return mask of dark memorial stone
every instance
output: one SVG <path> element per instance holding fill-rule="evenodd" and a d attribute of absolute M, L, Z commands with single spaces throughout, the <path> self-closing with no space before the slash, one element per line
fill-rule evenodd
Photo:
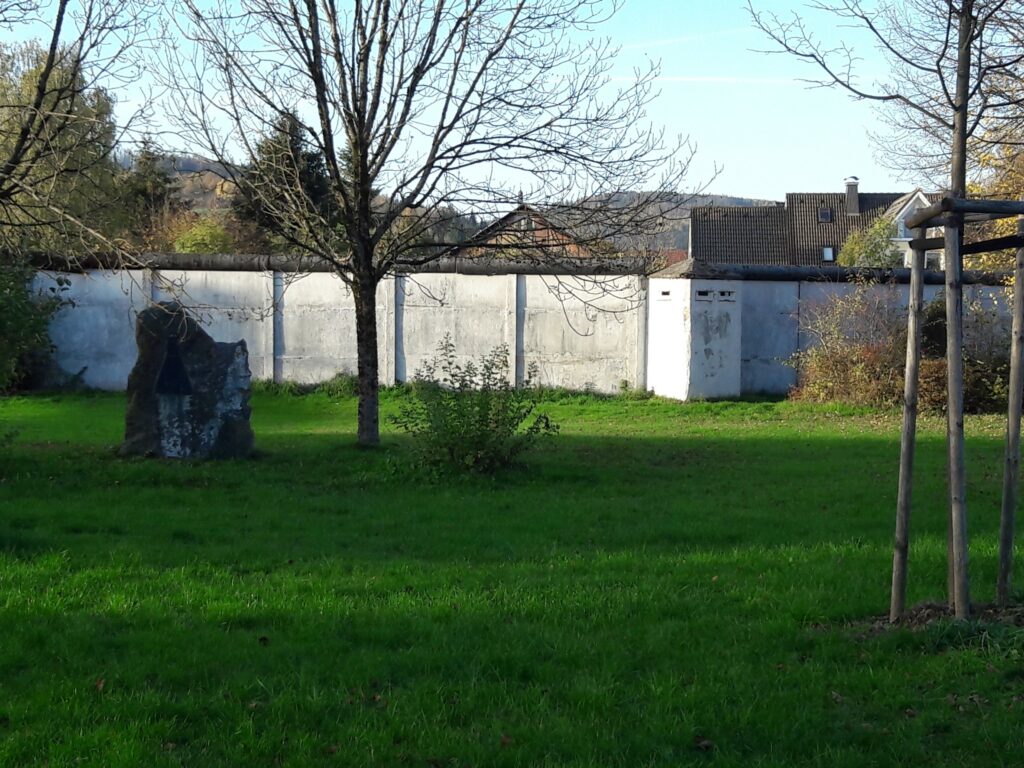
<path fill-rule="evenodd" d="M 249 421 L 250 372 L 245 340 L 228 343 L 214 341 L 178 302 L 163 302 L 139 313 L 136 323 L 137 361 L 128 379 L 125 439 L 120 451 L 123 456 L 141 455 L 174 458 L 227 458 L 249 456 L 253 446 L 253 435 Z"/>

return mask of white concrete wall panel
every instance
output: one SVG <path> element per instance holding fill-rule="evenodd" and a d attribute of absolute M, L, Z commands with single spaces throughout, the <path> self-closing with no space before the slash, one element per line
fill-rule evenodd
<path fill-rule="evenodd" d="M 278 349 L 280 373 L 283 380 L 309 384 L 327 380 L 340 373 L 354 374 L 356 369 L 355 308 L 351 290 L 338 276 L 327 273 L 313 273 L 297 279 L 286 279 L 279 310 L 281 317 Z"/>
<path fill-rule="evenodd" d="M 55 358 L 59 367 L 70 375 L 82 372 L 82 382 L 88 386 L 108 390 L 123 390 L 136 358 L 136 348 L 134 331 L 136 314 L 148 305 L 151 290 L 150 275 L 144 271 L 135 270 L 122 272 L 90 271 L 84 274 L 68 274 L 60 276 L 70 284 L 58 294 L 71 303 L 57 313 L 50 325 L 51 340 L 55 348 Z M 56 276 L 40 272 L 34 282 L 34 290 L 50 295 L 50 288 L 56 286 Z"/>
<path fill-rule="evenodd" d="M 741 393 L 746 394 L 785 394 L 796 382 L 796 370 L 785 363 L 798 349 L 798 317 L 799 285 L 795 282 L 766 282 L 744 281 L 742 292 L 741 373 Z"/>
<path fill-rule="evenodd" d="M 691 353 L 689 326 L 690 280 L 653 278 L 649 281 L 648 294 L 650 300 L 648 320 L 648 354 L 647 387 L 657 395 L 679 399 L 686 399 L 688 392 L 689 368 Z"/>
<path fill-rule="evenodd" d="M 461 364 L 478 359 L 503 343 L 515 350 L 515 322 L 514 307 L 509 307 L 510 289 L 514 300 L 515 275 L 476 276 L 452 274 L 429 274 L 401 277 L 401 338 L 397 345 L 398 357 L 396 364 L 403 380 L 412 379 L 425 363 L 436 356 L 439 345 L 446 335 L 450 336 L 456 347 L 457 361 Z"/>
<path fill-rule="evenodd" d="M 531 275 L 525 276 L 522 318 L 522 342 L 524 371 L 536 367 L 538 382 L 543 385 L 616 392 L 623 381 L 634 387 L 639 379 L 637 373 L 636 336 L 642 306 L 640 278 L 632 276 L 618 277 L 582 276 L 561 278 Z"/>
<path fill-rule="evenodd" d="M 739 397 L 741 392 L 742 281 L 691 280 L 689 295 L 690 360 L 686 399 L 722 399 Z"/>

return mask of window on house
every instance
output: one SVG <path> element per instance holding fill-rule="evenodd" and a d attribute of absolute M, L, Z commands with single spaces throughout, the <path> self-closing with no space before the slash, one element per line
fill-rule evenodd
<path fill-rule="evenodd" d="M 828 262 L 833 262 L 835 259 L 835 249 L 832 247 L 824 247 L 822 250 L 822 257 L 823 261 Z"/>
<path fill-rule="evenodd" d="M 943 252 L 941 251 L 928 251 L 925 255 L 925 269 L 934 270 L 942 270 L 943 268 L 942 262 Z"/>
<path fill-rule="evenodd" d="M 818 223 L 831 223 L 833 219 L 832 214 L 832 209 L 824 207 L 819 207 L 818 212 Z"/>

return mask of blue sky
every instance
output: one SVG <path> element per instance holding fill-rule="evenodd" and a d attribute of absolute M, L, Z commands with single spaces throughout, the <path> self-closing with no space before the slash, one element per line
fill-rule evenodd
<path fill-rule="evenodd" d="M 723 170 L 709 188 L 716 193 L 781 200 L 787 191 L 842 191 L 844 177 L 858 175 L 864 191 L 897 191 L 914 186 L 874 160 L 874 148 L 867 134 L 876 119 L 869 103 L 855 102 L 835 89 L 810 88 L 798 79 L 814 76 L 812 69 L 789 57 L 754 52 L 769 47 L 768 41 L 753 26 L 742 0 L 627 0 L 620 14 L 601 31 L 622 46 L 618 68 L 624 77 L 647 57 L 662 60 L 661 93 L 650 109 L 648 118 L 657 126 L 664 126 L 671 135 L 689 135 L 699 148 L 692 176 L 694 183 L 711 176 L 716 162 Z M 756 7 L 782 13 L 805 10 L 802 2 L 755 0 Z M 810 16 L 823 35 L 835 34 L 828 17 Z"/>
<path fill-rule="evenodd" d="M 869 103 L 857 103 L 836 89 L 812 88 L 798 78 L 814 77 L 815 71 L 790 57 L 757 52 L 771 45 L 752 24 L 744 0 L 625 0 L 622 10 L 594 33 L 611 38 L 621 49 L 612 75 L 630 79 L 635 68 L 644 69 L 649 59 L 661 60 L 660 93 L 650 106 L 647 118 L 670 136 L 687 135 L 699 148 L 690 176 L 691 187 L 698 187 L 713 177 L 716 165 L 721 171 L 707 189 L 713 193 L 781 200 L 788 191 L 842 191 L 845 177 L 858 175 L 863 191 L 900 191 L 915 186 L 913 179 L 903 179 L 877 162 L 868 132 L 876 118 Z M 837 35 L 832 17 L 806 13 L 806 0 L 754 0 L 756 7 L 783 15 L 798 11 L 805 15 L 817 35 Z M 17 27 L 15 38 L 47 34 L 40 24 Z M 138 101 L 126 93 L 119 94 L 126 110 Z M 869 55 L 871 50 L 859 46 L 857 51 Z"/>

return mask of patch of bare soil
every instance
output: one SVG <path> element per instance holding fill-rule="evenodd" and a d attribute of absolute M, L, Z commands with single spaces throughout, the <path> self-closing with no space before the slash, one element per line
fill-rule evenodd
<path fill-rule="evenodd" d="M 907 610 L 899 621 L 891 623 L 887 615 L 869 619 L 863 627 L 862 637 L 872 637 L 894 629 L 903 628 L 919 631 L 941 623 L 955 621 L 952 609 L 948 605 L 939 603 L 921 603 Z M 1010 627 L 1024 627 L 1024 605 L 1013 605 L 1002 607 L 992 604 L 972 605 L 970 621 L 988 624 L 995 624 Z"/>

